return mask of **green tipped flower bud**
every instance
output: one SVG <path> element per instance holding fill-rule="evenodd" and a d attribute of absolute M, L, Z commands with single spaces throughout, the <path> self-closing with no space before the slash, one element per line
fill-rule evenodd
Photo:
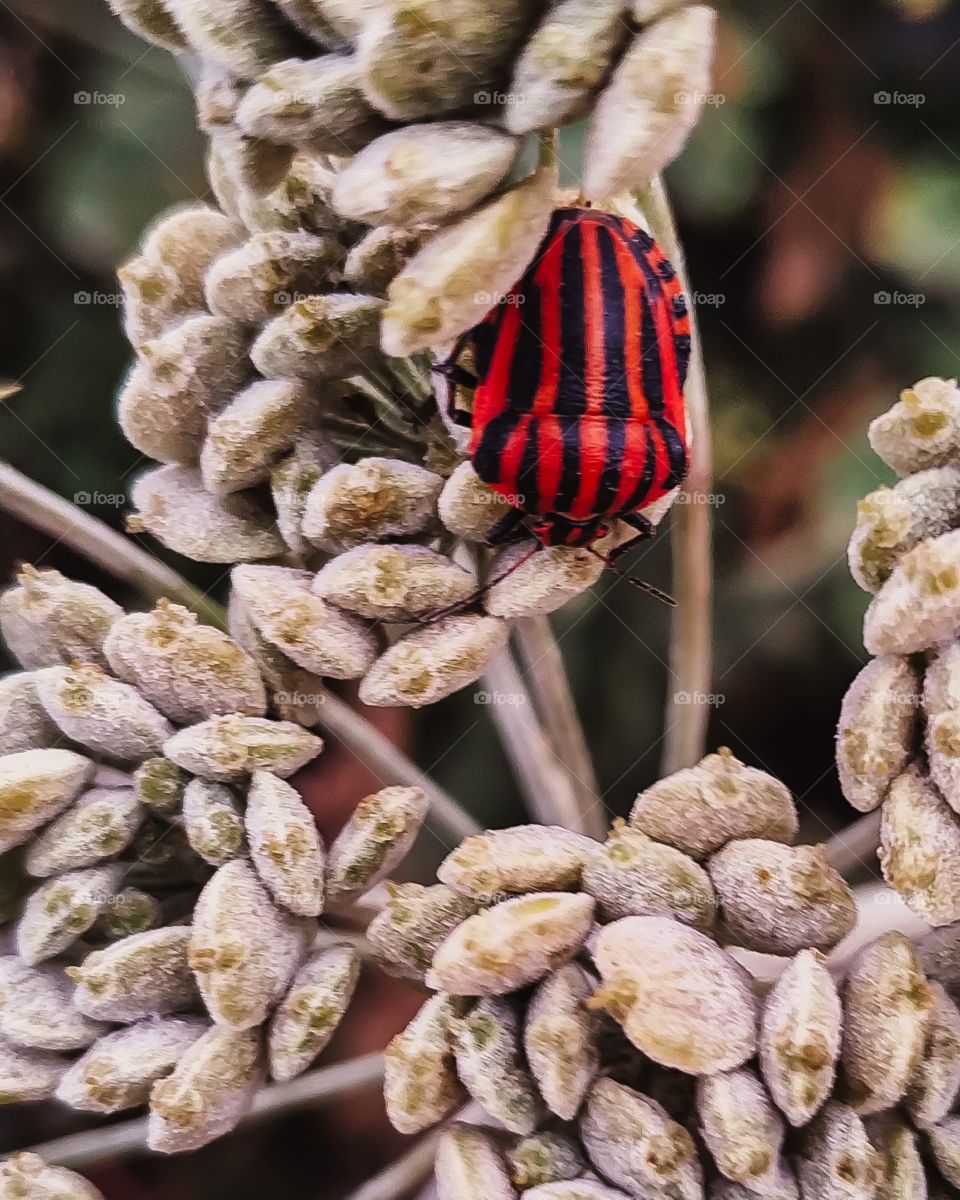
<path fill-rule="evenodd" d="M 54 570 L 39 570 L 26 565 L 18 575 L 18 585 L 0 594 L 0 631 L 9 651 L 27 669 L 77 662 L 88 662 L 105 665 L 102 653 L 103 642 L 112 623 L 123 614 L 123 610 L 95 587 L 70 580 Z"/>
<path fill-rule="evenodd" d="M 153 1084 L 171 1073 L 185 1053 L 209 1028 L 208 1023 L 200 1018 L 184 1017 L 168 1017 L 147 1019 L 104 1036 L 73 1064 L 60 1081 L 56 1095 L 59 1100 L 80 1111 L 99 1113 L 115 1113 L 147 1103 Z"/>
<path fill-rule="evenodd" d="M 96 753 L 124 761 L 137 761 L 159 750 L 173 731 L 171 723 L 132 686 L 115 680 L 95 665 L 80 665 L 73 667 L 49 667 L 37 672 L 36 680 L 38 696 L 48 715 L 67 737 Z"/>
<path fill-rule="evenodd" d="M 550 8 L 545 18 L 527 42 L 515 66 L 510 90 L 506 100 L 505 124 L 512 132 L 520 134 L 567 124 L 585 113 L 590 105 L 592 92 L 603 83 L 615 58 L 629 36 L 629 24 L 624 20 L 624 0 L 561 0 Z"/>
<path fill-rule="evenodd" d="M 352 374 L 365 365 L 370 353 L 377 345 L 384 300 L 371 296 L 340 294 L 310 295 L 292 304 L 265 326 L 251 348 L 250 357 L 257 369 L 267 378 L 291 378 L 312 381 L 340 378 Z"/>
<path fill-rule="evenodd" d="M 586 1004 L 593 990 L 591 979 L 582 968 L 570 962 L 549 975 L 537 986 L 528 1005 L 523 1037 L 526 1059 L 548 1108 L 564 1120 L 573 1120 L 599 1067 L 598 1033 L 599 1021 Z"/>
<path fill-rule="evenodd" d="M 789 792 L 783 784 L 765 772 L 745 766 L 724 747 L 718 753 L 709 755 L 694 767 L 679 771 L 655 784 L 639 795 L 630 816 L 630 823 L 655 840 L 674 846 L 695 858 L 704 858 L 733 839 L 755 837 L 790 844 L 797 835 L 798 817 Z"/>
<path fill-rule="evenodd" d="M 343 247 L 330 236 L 320 237 L 303 231 L 289 232 L 281 230 L 255 234 L 251 239 L 215 261 L 206 276 L 206 294 L 211 310 L 250 325 L 258 324 L 283 311 L 299 294 L 325 291 L 337 280 L 330 278 L 343 257 Z"/>
<path fill-rule="evenodd" d="M 438 701 L 480 679 L 493 656 L 507 644 L 508 628 L 505 622 L 476 614 L 462 614 L 444 618 L 397 641 L 374 664 L 361 683 L 360 696 L 363 703 L 374 706 L 400 705 L 418 708 Z"/>
<path fill-rule="evenodd" d="M 134 787 L 138 801 L 158 814 L 169 815 L 179 810 L 184 793 L 184 789 L 189 777 L 176 764 L 161 756 L 154 756 L 144 761 L 137 769 L 133 777 Z"/>
<path fill-rule="evenodd" d="M 0 852 L 25 842 L 32 832 L 55 817 L 66 809 L 93 775 L 95 768 L 91 761 L 70 751 L 50 748 L 24 751 L 0 757 Z"/>
<path fill-rule="evenodd" d="M 555 167 L 541 167 L 532 177 L 431 237 L 390 285 L 383 323 L 382 346 L 387 355 L 403 357 L 424 349 L 441 347 L 454 341 L 460 334 L 479 323 L 491 306 L 491 298 L 506 295 L 531 261 L 547 229 L 553 205 L 557 179 Z"/>
<path fill-rule="evenodd" d="M 264 770 L 253 773 L 248 793 L 245 825 L 251 858 L 261 879 L 278 905 L 301 916 L 318 916 L 324 908 L 324 849 L 312 814 L 296 790 L 284 781 Z"/>
<path fill-rule="evenodd" d="M 658 917 L 627 917 L 604 927 L 595 943 L 594 959 L 604 984 L 592 1003 L 607 1010 L 622 1027 L 633 1045 L 656 1062 L 694 1075 L 733 1069 L 752 1057 L 756 1048 L 756 1001 L 749 976 L 736 962 L 704 934 L 672 920 Z"/>
<path fill-rule="evenodd" d="M 872 811 L 881 803 L 891 783 L 906 767 L 912 754 L 920 705 L 920 680 L 917 670 L 906 657 L 882 656 L 870 661 L 856 677 L 844 697 L 837 734 L 837 768 L 844 797 L 860 812 Z"/>
<path fill-rule="evenodd" d="M 188 1047 L 171 1074 L 155 1083 L 151 1090 L 147 1137 L 148 1147 L 155 1152 L 176 1153 L 196 1149 L 232 1130 L 248 1110 L 264 1077 L 264 1064 L 260 1031 L 251 1029 L 242 1031 L 214 1026 Z"/>
<path fill-rule="evenodd" d="M 184 793 L 182 819 L 187 838 L 194 851 L 206 862 L 219 867 L 244 852 L 244 827 L 242 814 L 233 793 L 224 785 L 195 778 L 188 784 Z"/>
<path fill-rule="evenodd" d="M 271 1077 L 279 1082 L 294 1078 L 308 1068 L 330 1041 L 349 1005 L 359 978 L 360 958 L 351 947 L 335 946 L 315 954 L 297 973 L 288 992 L 277 1008 L 271 1020 L 268 1033 L 268 1053 Z"/>
<path fill-rule="evenodd" d="M 423 1131 L 446 1117 L 465 1100 L 466 1094 L 455 1067 L 451 1023 L 463 1010 L 465 1002 L 456 997 L 439 994 L 428 999 L 403 1031 L 395 1036 L 386 1048 L 384 1058 L 384 1097 L 387 1113 L 392 1125 L 401 1133 L 412 1134 Z"/>
<path fill-rule="evenodd" d="M 828 1098 L 832 1090 L 841 1043 L 842 1006 L 836 987 L 821 955 L 815 951 L 803 950 L 790 962 L 766 998 L 762 1013 L 759 1040 L 760 1062 L 764 1081 L 778 1107 L 795 1128 L 807 1124 Z"/>
<path fill-rule="evenodd" d="M 195 908 L 188 957 L 207 1009 L 215 1022 L 235 1030 L 245 1030 L 262 1023 L 277 1000 L 285 993 L 302 959 L 308 924 L 276 908 L 248 862 L 236 859 L 220 868 L 205 886 Z"/>
<path fill-rule="evenodd" d="M 261 717 L 266 711 L 266 694 L 255 663 L 226 633 L 199 623 L 195 614 L 181 606 L 162 599 L 151 613 L 131 613 L 115 623 L 104 647 L 111 668 L 119 677 L 129 683 L 173 721 L 186 724 L 229 713 Z"/>
<path fill-rule="evenodd" d="M 580 894 L 556 893 L 535 893 L 508 900 L 467 919 L 447 937 L 435 954 L 427 980 L 428 986 L 462 995 L 501 995 L 527 986 L 566 962 L 577 952 L 589 933 L 594 911 L 593 898 Z"/>
<path fill-rule="evenodd" d="M 354 901 L 387 876 L 409 851 L 426 817 L 429 805 L 427 797 L 420 788 L 393 786 L 384 788 L 360 801 L 346 824 L 331 845 L 326 866 L 326 886 L 328 902 L 342 904 Z"/>
<path fill-rule="evenodd" d="M 500 131 L 471 122 L 450 122 L 406 126 L 380 137 L 357 155 L 338 176 L 333 194 L 333 206 L 343 217 L 371 224 L 406 227 L 438 223 L 474 207 L 497 186 L 509 170 L 517 154 L 519 142 Z"/>
<path fill-rule="evenodd" d="M 340 610 L 311 592 L 313 578 L 310 573 L 277 566 L 243 566 L 234 567 L 232 582 L 243 612 L 261 636 L 299 666 L 315 675 L 341 679 L 360 677 L 376 659 L 378 643 L 372 631 L 357 618 Z"/>
<path fill-rule="evenodd" d="M 150 471 L 137 478 L 131 496 L 137 514 L 127 521 L 131 531 L 147 531 L 167 547 L 196 561 L 224 563 L 273 557 L 283 552 L 284 544 L 269 516 L 248 495 L 236 494 L 219 499 L 205 490 L 199 471 L 170 465 Z"/>
<path fill-rule="evenodd" d="M 143 813 L 133 788 L 96 788 L 86 791 L 73 806 L 43 829 L 27 847 L 24 859 L 25 868 L 33 876 L 44 877 L 79 868 L 89 867 L 118 855 L 128 846 L 141 822 Z"/>
<path fill-rule="evenodd" d="M 590 119 L 584 158 L 583 195 L 597 201 L 644 186 L 678 155 L 698 118 L 704 100 L 709 92 L 716 13 L 706 5 L 691 5 L 666 16 L 636 36 L 598 100 Z"/>
<path fill-rule="evenodd" d="M 291 59 L 273 64 L 248 92 L 238 108 L 237 123 L 245 132 L 254 137 L 292 145 L 316 153 L 346 156 L 362 148 L 385 128 L 385 122 L 370 106 L 363 94 L 361 69 L 353 56 L 330 55 L 310 60 Z"/>
<path fill-rule="evenodd" d="M 302 524 L 303 534 L 320 548 L 332 551 L 345 549 L 369 542 L 431 533 L 436 525 L 436 503 L 443 482 L 440 477 L 420 467 L 395 459 L 370 456 L 355 464 L 342 463 L 323 475 L 308 497 Z"/>
<path fill-rule="evenodd" d="M 22 960 L 30 966 L 59 954 L 90 929 L 99 915 L 112 900 L 121 876 L 120 867 L 108 866 L 70 872 L 43 882 L 26 902 L 15 932 L 17 950 Z"/>
<path fill-rule="evenodd" d="M 477 583 L 473 575 L 443 555 L 425 546 L 405 544 L 379 544 L 368 543 L 333 557 L 318 573 L 312 586 L 315 593 L 339 607 L 370 619 L 386 621 L 402 621 L 467 600 L 476 591 Z"/>
<path fill-rule="evenodd" d="M 196 1005 L 198 998 L 196 984 L 187 960 L 187 947 L 192 931 L 189 926 L 169 926 L 133 935 L 88 955 L 81 965 L 67 968 L 66 973 L 75 984 L 74 1003 L 81 1012 L 91 1017 L 118 1023 L 128 1023 L 152 1016 L 190 1009 Z"/>

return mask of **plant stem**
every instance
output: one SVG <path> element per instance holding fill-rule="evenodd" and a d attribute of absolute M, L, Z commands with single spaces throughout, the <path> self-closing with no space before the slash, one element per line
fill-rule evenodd
<path fill-rule="evenodd" d="M 347 1200 L 393 1200 L 408 1193 L 427 1179 L 432 1173 L 437 1144 L 441 1135 L 437 1132 L 423 1137 L 405 1154 L 372 1177 L 351 1195 Z"/>
<path fill-rule="evenodd" d="M 223 608 L 172 569 L 130 539 L 50 490 L 32 481 L 8 464 L 0 462 L 0 508 L 56 539 L 55 545 L 63 543 L 154 601 L 165 597 L 194 611 L 206 621 L 221 628 L 225 627 Z"/>
<path fill-rule="evenodd" d="M 202 619 L 220 628 L 226 628 L 226 616 L 221 606 L 190 584 L 174 570 L 94 516 L 76 509 L 71 503 L 7 465 L 0 462 L 0 507 L 69 546 L 151 599 L 168 598 L 196 612 Z M 400 784 L 422 788 L 431 801 L 430 823 L 435 832 L 453 845 L 480 828 L 443 789 L 427 776 L 363 716 L 329 691 L 325 696 L 319 723 L 354 753 L 385 784 Z"/>
<path fill-rule="evenodd" d="M 699 332 L 682 247 L 678 239 L 669 199 L 661 177 L 657 176 L 637 198 L 653 233 L 673 263 L 688 300 L 691 332 L 691 358 L 684 392 L 688 417 L 688 439 L 691 460 L 689 472 L 672 512 L 673 593 L 677 603 L 672 622 L 669 658 L 671 692 L 667 700 L 662 774 L 666 775 L 693 765 L 704 755 L 709 707 L 706 701 L 712 674 L 712 590 L 713 580 L 710 491 L 712 484 L 712 454 L 709 409 Z M 677 704 L 679 694 L 687 696 L 687 703 Z"/>
<path fill-rule="evenodd" d="M 425 774 L 374 726 L 348 704 L 328 691 L 319 710 L 319 724 L 350 749 L 359 760 L 385 784 L 400 784 L 422 788 L 430 800 L 429 824 L 434 831 L 451 848 L 467 837 L 480 831 L 480 826 L 437 784 Z"/>
<path fill-rule="evenodd" d="M 548 617 L 540 616 L 517 621 L 515 636 L 530 689 L 554 751 L 566 769 L 581 813 L 582 832 L 601 840 L 605 835 L 607 822 L 594 767 L 574 702 L 559 646 Z"/>
<path fill-rule="evenodd" d="M 826 851 L 829 861 L 838 872 L 845 877 L 866 869 L 876 871 L 876 852 L 880 844 L 881 812 L 877 810 L 863 816 L 834 836 L 826 844 Z"/>
<path fill-rule="evenodd" d="M 490 696 L 490 708 L 504 747 L 531 814 L 539 823 L 563 826 L 576 832 L 585 832 L 585 814 L 574 790 L 572 778 L 552 747 L 540 722 L 523 678 L 510 651 L 505 648 L 492 661 L 483 677 Z"/>
<path fill-rule="evenodd" d="M 335 1099 L 378 1083 L 383 1075 L 383 1060 L 381 1054 L 371 1054 L 311 1072 L 288 1082 L 262 1089 L 258 1092 L 250 1111 L 243 1120 L 244 1125 L 297 1108 L 306 1103 L 315 1103 Z M 105 1159 L 146 1152 L 147 1118 L 141 1118 L 67 1136 L 27 1148 L 28 1152 L 36 1153 L 47 1163 L 72 1167 L 82 1166 Z"/>

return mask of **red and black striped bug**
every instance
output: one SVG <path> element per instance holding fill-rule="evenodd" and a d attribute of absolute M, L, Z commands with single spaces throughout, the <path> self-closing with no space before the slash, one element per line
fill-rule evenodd
<path fill-rule="evenodd" d="M 469 451 L 476 474 L 510 502 L 512 509 L 490 532 L 490 543 L 503 542 L 524 527 L 544 546 L 592 547 L 616 517 L 648 536 L 653 528 L 639 511 L 683 482 L 688 467 L 683 390 L 690 354 L 690 324 L 687 305 L 673 268 L 651 236 L 624 218 L 592 209 L 557 209 L 531 267 L 477 326 L 462 337 L 447 360 L 434 367 L 447 384 L 442 400 L 452 421 L 471 427 Z M 458 388 L 473 388 L 472 414 L 458 406 Z M 473 375 L 459 362 L 466 354 L 472 361 Z"/>

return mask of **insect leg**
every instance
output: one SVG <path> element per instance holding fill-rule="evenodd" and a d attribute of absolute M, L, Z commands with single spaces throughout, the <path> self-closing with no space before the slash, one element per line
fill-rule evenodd
<path fill-rule="evenodd" d="M 635 530 L 641 535 L 639 541 L 655 536 L 656 527 L 645 517 L 639 513 L 633 512 L 618 517 L 621 521 Z M 612 560 L 616 560 L 635 545 L 638 539 L 634 539 L 622 544 L 611 551 L 608 557 Z"/>
<path fill-rule="evenodd" d="M 487 545 L 498 545 L 508 540 L 514 534 L 526 515 L 521 509 L 511 508 L 503 517 L 499 519 L 489 532 L 486 539 Z"/>

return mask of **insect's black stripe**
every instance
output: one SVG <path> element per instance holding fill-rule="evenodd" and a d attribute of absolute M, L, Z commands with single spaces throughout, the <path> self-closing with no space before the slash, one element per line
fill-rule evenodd
<path fill-rule="evenodd" d="M 536 513 L 540 512 L 540 491 L 538 474 L 539 452 L 539 422 L 534 418 L 529 425 L 520 467 L 516 479 L 517 496 L 522 498 L 522 506 L 525 511 Z"/>
<path fill-rule="evenodd" d="M 676 429 L 667 419 L 660 419 L 657 424 L 666 448 L 668 464 L 668 472 L 661 485 L 668 490 L 680 484 L 686 476 L 688 465 L 687 451 L 683 441 Z"/>
<path fill-rule="evenodd" d="M 625 422 L 631 415 L 625 354 L 626 323 L 625 318 L 625 282 L 621 275 L 613 237 L 609 229 L 602 227 L 596 231 L 600 266 L 600 278 L 604 315 L 604 381 L 603 414 L 606 425 L 606 449 L 604 462 L 593 507 L 596 513 L 610 511 L 620 487 L 626 439 Z"/>
<path fill-rule="evenodd" d="M 641 324 L 641 373 L 643 388 L 651 418 L 656 419 L 664 415 L 664 393 L 661 354 L 651 297 L 643 291 L 640 297 L 642 319 Z"/>
<path fill-rule="evenodd" d="M 479 381 L 484 381 L 489 373 L 495 348 L 500 334 L 507 309 L 507 305 L 499 305 L 494 319 L 484 321 L 473 330 L 472 337 L 474 353 L 474 371 Z"/>
<path fill-rule="evenodd" d="M 639 481 L 633 491 L 619 511 L 624 514 L 632 512 L 637 506 L 642 504 L 649 494 L 653 483 L 656 467 L 656 457 L 655 432 L 653 428 L 648 426 L 645 430 L 645 452 L 643 468 Z"/>
<path fill-rule="evenodd" d="M 583 309 L 584 280 L 583 275 L 582 240 L 579 225 L 573 225 L 565 235 L 562 248 L 560 312 L 559 374 L 555 408 L 562 439 L 560 482 L 552 507 L 559 512 L 570 511 L 579 490 L 581 473 L 580 420 L 586 409 L 586 348 Z"/>
<path fill-rule="evenodd" d="M 525 413 L 531 409 L 539 386 L 542 360 L 542 349 L 538 331 L 540 318 L 540 290 L 534 280 L 526 282 L 523 305 L 517 305 L 519 324 L 510 362 L 506 408 L 486 424 L 472 460 L 478 475 L 488 483 L 499 483 L 519 491 L 516 479 L 505 478 L 503 457 L 509 440 Z M 498 335 L 504 321 L 504 317 L 498 317 L 497 325 Z M 502 304 L 505 313 L 509 306 Z"/>

